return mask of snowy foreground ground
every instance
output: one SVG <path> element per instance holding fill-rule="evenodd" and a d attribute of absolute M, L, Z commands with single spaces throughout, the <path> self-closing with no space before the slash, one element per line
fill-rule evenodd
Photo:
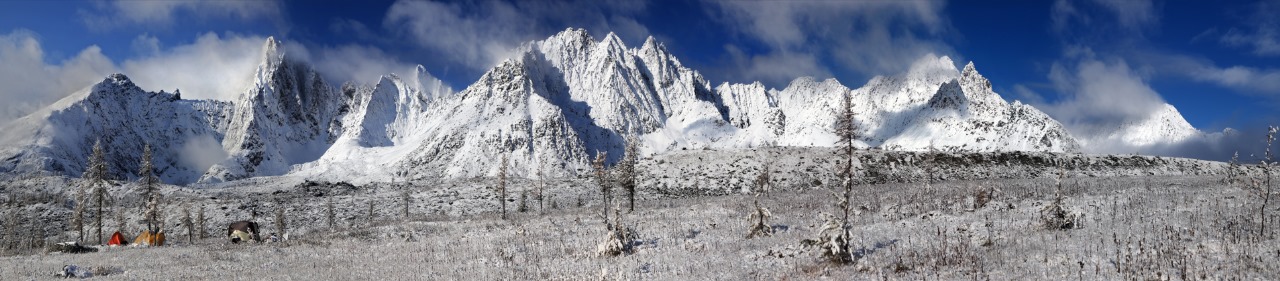
<path fill-rule="evenodd" d="M 1242 184 L 1226 185 L 1222 175 L 1131 175 L 1090 176 L 1080 172 L 1068 173 L 1063 181 L 1046 175 L 1023 179 L 965 179 L 858 185 L 854 193 L 854 243 L 861 258 L 849 266 L 825 262 L 799 241 L 815 237 L 822 212 L 835 212 L 833 192 L 825 185 L 783 169 L 777 177 L 793 176 L 757 200 L 773 213 L 774 236 L 746 239 L 749 213 L 758 197 L 732 192 L 643 189 L 635 212 L 624 212 L 624 222 L 639 233 L 634 253 L 613 257 L 596 256 L 596 246 L 606 237 L 597 188 L 582 179 L 551 181 L 542 213 L 534 196 L 526 196 L 526 212 L 518 212 L 521 190 L 535 186 L 537 181 L 515 180 L 509 199 L 510 219 L 498 219 L 490 180 L 478 179 L 430 184 L 375 184 L 360 186 L 309 183 L 282 178 L 229 186 L 169 189 L 169 225 L 175 225 L 181 206 L 203 206 L 210 218 L 206 227 L 212 234 L 227 221 L 248 218 L 255 209 L 266 233 L 274 231 L 273 208 L 285 208 L 291 240 L 285 243 L 232 245 L 214 237 L 186 244 L 184 228 L 168 227 L 170 246 L 146 248 L 105 248 L 98 253 L 68 254 L 12 250 L 0 259 L 0 275 L 6 280 L 44 279 L 68 264 L 114 269 L 105 279 L 162 279 L 340 280 L 399 279 L 494 280 L 507 279 L 716 279 L 982 279 L 1015 280 L 1219 279 L 1280 280 L 1279 203 L 1267 206 L 1267 231 L 1260 233 L 1259 211 L 1263 201 Z M 51 222 L 43 224 L 57 234 L 48 241 L 69 237 L 57 204 L 34 203 L 15 209 Z M 1046 228 L 1041 211 L 1059 196 L 1066 213 L 1080 217 L 1072 229 Z M 334 202 L 336 227 L 327 227 L 326 202 Z M 21 203 L 48 200 L 29 192 L 19 195 Z M 405 190 L 410 196 L 410 216 L 402 216 Z M 684 156 L 650 160 L 649 164 L 677 162 Z M 55 187 L 57 179 L 25 180 Z M 779 157 L 778 165 L 804 166 Z M 650 177 L 649 186 L 664 184 L 660 177 Z"/>

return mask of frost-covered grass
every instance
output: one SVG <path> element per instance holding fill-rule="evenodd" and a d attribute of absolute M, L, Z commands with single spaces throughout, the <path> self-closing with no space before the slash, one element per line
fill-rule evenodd
<path fill-rule="evenodd" d="M 91 254 L 29 254 L 0 257 L 0 276 L 15 276 L 19 279 L 46 277 L 66 264 L 119 267 L 124 273 L 106 278 L 135 279 L 419 279 L 489 280 L 496 279 L 724 279 L 809 279 L 827 277 L 839 279 L 1073 279 L 1096 280 L 1137 279 L 1280 279 L 1280 248 L 1275 227 L 1258 237 L 1258 200 L 1242 188 L 1222 185 L 1218 176 L 1148 176 L 1140 177 L 1067 177 L 1059 191 L 1053 179 L 952 181 L 858 186 L 854 198 L 854 243 L 861 258 L 850 266 L 829 265 L 799 242 L 813 237 L 821 222 L 819 212 L 834 212 L 832 191 L 822 188 L 776 191 L 761 198 L 761 204 L 773 212 L 774 236 L 746 239 L 753 197 L 745 195 L 667 197 L 650 194 L 624 220 L 640 234 L 632 254 L 604 258 L 594 254 L 606 231 L 591 187 L 565 185 L 556 190 L 558 209 L 517 213 L 505 222 L 492 213 L 496 200 L 481 198 L 483 182 L 420 189 L 411 219 L 399 219 L 394 186 L 303 196 L 272 192 L 291 187 L 265 187 L 245 195 L 269 197 L 298 209 L 290 214 L 292 239 L 288 244 L 231 245 L 215 238 L 188 245 L 171 235 L 172 246 L 153 248 L 111 248 Z M 1046 229 L 1039 213 L 1054 198 L 1061 193 L 1064 209 L 1083 216 L 1078 229 Z M 336 197 L 344 219 L 337 230 L 327 230 L 321 210 L 299 206 L 322 206 L 326 196 Z M 374 222 L 360 220 L 368 205 L 359 202 L 373 198 L 391 200 L 376 205 Z M 205 190 L 203 196 L 231 200 L 230 191 Z M 584 206 L 578 207 L 572 188 L 585 190 Z M 975 205 L 980 190 L 991 194 L 983 207 Z M 466 204 L 475 212 L 449 212 L 455 204 Z M 458 196 L 450 202 L 435 203 L 436 196 Z M 268 227 L 267 210 L 258 219 Z M 1280 220 L 1270 216 L 1268 225 L 1280 225 Z M 273 199 L 261 204 L 264 209 L 276 203 Z"/>

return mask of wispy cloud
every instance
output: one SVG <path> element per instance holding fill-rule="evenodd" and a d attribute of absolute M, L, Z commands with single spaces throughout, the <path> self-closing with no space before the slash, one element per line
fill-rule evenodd
<path fill-rule="evenodd" d="M 1248 16 L 1243 19 L 1243 26 L 1227 29 L 1218 40 L 1224 44 L 1230 46 L 1249 48 L 1253 54 L 1260 56 L 1280 56 L 1280 19 L 1275 15 L 1280 14 L 1280 3 L 1273 1 L 1261 1 L 1253 6 Z"/>
<path fill-rule="evenodd" d="M 261 61 L 261 54 L 266 38 L 262 36 L 253 36 L 233 34 L 220 35 L 210 32 L 199 36 L 194 42 L 160 50 L 154 55 L 126 61 L 122 64 L 124 71 L 139 85 L 149 90 L 171 89 L 181 89 L 184 98 L 195 99 L 236 100 L 252 83 L 252 76 Z M 376 83 L 381 76 L 394 73 L 408 79 L 415 73 L 416 64 L 408 63 L 375 47 L 353 44 L 337 46 L 304 46 L 295 42 L 283 41 L 285 54 L 292 59 L 308 62 L 317 71 L 335 85 L 350 81 L 365 84 Z"/>
<path fill-rule="evenodd" d="M 203 33 L 190 43 L 164 46 L 154 37 L 144 34 L 134 38 L 133 44 L 137 57 L 119 63 L 104 55 L 98 46 L 89 46 L 75 56 L 60 62 L 48 63 L 38 35 L 29 31 L 19 30 L 0 36 L 0 70 L 0 85 L 22 85 L 0 89 L 0 99 L 9 101 L 0 106 L 0 124 L 28 114 L 70 94 L 100 81 L 110 73 L 123 72 L 142 88 L 151 91 L 165 91 L 181 90 L 184 99 L 236 100 L 252 83 L 252 75 L 261 61 L 261 53 L 266 37 L 253 35 Z M 383 75 L 395 73 L 407 79 L 414 79 L 416 64 L 407 63 L 374 47 L 355 45 L 306 47 L 292 42 L 285 42 L 287 56 L 309 62 L 323 75 L 337 84 L 347 81 L 362 83 L 374 83 Z"/>
<path fill-rule="evenodd" d="M 1272 68 L 1260 68 L 1236 65 L 1234 66 L 1220 67 L 1210 60 L 1187 55 L 1165 53 L 1159 52 L 1148 52 L 1144 54 L 1135 54 L 1135 57 L 1141 58 L 1143 62 L 1152 65 L 1154 69 L 1167 72 L 1171 75 L 1175 75 L 1201 82 L 1211 83 L 1247 95 L 1280 99 L 1280 69 Z"/>
<path fill-rule="evenodd" d="M 155 54 L 125 61 L 121 65 L 124 72 L 142 88 L 153 91 L 180 89 L 184 99 L 204 99 L 233 100 L 252 82 L 251 74 L 259 62 L 265 37 L 232 34 L 222 35 L 210 32 L 201 35 L 192 43 L 179 45 L 166 49 L 156 48 Z"/>
<path fill-rule="evenodd" d="M 860 1 L 838 2 L 804 1 L 709 1 L 708 14 L 738 36 L 755 40 L 766 46 L 766 50 L 757 53 L 733 52 L 738 47 L 728 48 L 734 69 L 740 69 L 733 76 L 742 79 L 762 80 L 775 85 L 784 83 L 797 76 L 829 76 L 833 71 L 832 67 L 865 75 L 874 75 L 902 71 L 920 56 L 931 53 L 953 54 L 952 48 L 937 38 L 953 28 L 943 14 L 944 1 Z M 788 60 L 784 67 L 774 67 L 776 62 Z M 837 63 L 823 63 L 827 59 Z"/>
<path fill-rule="evenodd" d="M 319 72 L 335 83 L 351 82 L 367 84 L 376 83 L 380 77 L 390 74 L 395 74 L 409 80 L 416 71 L 416 65 L 401 60 L 375 47 L 360 45 L 345 45 L 333 47 L 323 46 L 307 48 L 296 44 L 289 44 L 288 53 L 295 58 L 307 61 Z"/>
<path fill-rule="evenodd" d="M 645 11 L 646 1 L 597 1 L 579 0 L 557 1 L 525 1 L 509 2 L 493 0 L 461 3 L 430 1 L 401 0 L 393 4 L 389 9 L 383 23 L 385 27 L 417 44 L 471 70 L 484 70 L 509 57 L 509 52 L 523 42 L 542 38 L 568 27 L 583 27 L 593 32 L 615 32 L 624 39 L 637 43 L 649 34 L 648 30 L 632 17 Z"/>
<path fill-rule="evenodd" d="M 31 31 L 17 30 L 7 34 L 0 35 L 0 62 L 0 85 L 8 85 L 0 88 L 0 99 L 5 101 L 0 107 L 0 123 L 28 114 L 73 92 L 86 87 L 116 70 L 114 63 L 102 53 L 100 48 L 96 46 L 87 47 L 74 56 L 61 62 L 47 63 L 44 50 L 37 35 Z"/>
<path fill-rule="evenodd" d="M 79 10 L 79 13 L 87 27 L 91 29 L 108 29 L 128 25 L 146 25 L 154 27 L 168 27 L 174 25 L 180 17 L 199 19 L 229 19 L 245 21 L 259 19 L 278 19 L 282 17 L 282 2 L 272 0 L 252 1 L 189 0 L 144 1 L 112 0 L 95 2 L 92 8 Z"/>
<path fill-rule="evenodd" d="M 1152 0 L 1098 0 L 1082 1 L 1058 0 L 1051 6 L 1050 15 L 1053 30 L 1062 39 L 1072 44 L 1091 44 L 1114 43 L 1118 39 L 1122 43 L 1137 40 L 1143 40 L 1148 33 L 1157 31 L 1161 17 L 1159 11 L 1159 6 Z"/>

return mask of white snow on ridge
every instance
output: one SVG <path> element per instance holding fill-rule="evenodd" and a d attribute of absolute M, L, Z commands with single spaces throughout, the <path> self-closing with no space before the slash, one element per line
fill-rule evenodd
<path fill-rule="evenodd" d="M 1202 140 L 1211 136 L 1196 129 L 1187 122 L 1174 106 L 1166 103 L 1146 117 L 1138 120 L 1130 120 L 1116 124 L 1112 123 L 1083 126 L 1077 125 L 1072 132 L 1085 146 L 1087 151 L 1093 153 L 1131 153 L 1135 150 L 1140 150 L 1146 147 L 1180 143 L 1198 139 Z"/>
<path fill-rule="evenodd" d="M 376 84 L 332 86 L 306 64 L 287 57 L 274 39 L 268 38 L 253 83 L 235 103 L 179 100 L 176 95 L 143 92 L 120 74 L 41 111 L 6 125 L 0 155 L 0 173 L 49 171 L 78 177 L 93 136 L 107 136 L 114 162 L 135 163 L 143 142 L 156 144 L 161 177 L 170 183 L 217 182 L 283 174 L 305 178 L 373 182 L 426 178 L 464 178 L 496 175 L 503 154 L 509 158 L 512 176 L 532 177 L 540 168 L 553 175 L 570 176 L 586 173 L 597 151 L 608 152 L 610 163 L 620 160 L 625 136 L 639 136 L 642 154 L 651 155 L 686 150 L 747 148 L 771 145 L 813 147 L 831 146 L 835 142 L 834 121 L 843 95 L 851 96 L 862 147 L 897 150 L 1077 152 L 1104 142 L 1148 145 L 1188 139 L 1199 135 L 1171 105 L 1146 120 L 1119 128 L 1098 128 L 1096 137 L 1078 140 L 1063 125 L 1032 106 L 1001 98 L 971 62 L 959 70 L 949 57 L 925 55 L 902 74 L 872 77 L 866 84 L 853 90 L 834 79 L 797 78 L 783 89 L 768 89 L 760 83 L 711 85 L 699 72 L 686 67 L 652 36 L 638 48 L 629 48 L 613 33 L 598 41 L 582 29 L 568 29 L 547 39 L 522 45 L 517 56 L 494 67 L 471 85 L 457 93 L 420 67 L 406 77 L 387 73 Z M 136 175 L 136 164 L 120 164 L 115 173 Z"/>

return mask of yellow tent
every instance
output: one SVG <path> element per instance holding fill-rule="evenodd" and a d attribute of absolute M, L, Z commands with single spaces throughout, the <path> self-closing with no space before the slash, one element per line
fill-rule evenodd
<path fill-rule="evenodd" d="M 134 245 L 149 246 L 163 246 L 165 242 L 165 235 L 162 230 L 153 234 L 148 229 L 141 234 L 137 236 L 133 243 Z"/>

